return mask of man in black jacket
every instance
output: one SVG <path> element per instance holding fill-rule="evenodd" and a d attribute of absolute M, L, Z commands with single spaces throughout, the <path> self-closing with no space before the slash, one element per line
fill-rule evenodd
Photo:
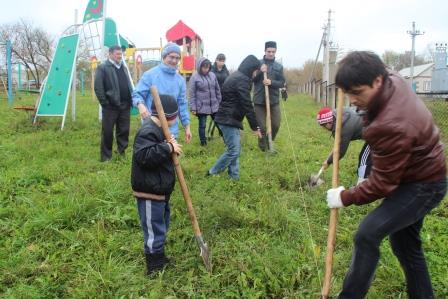
<path fill-rule="evenodd" d="M 272 136 L 272 140 L 274 140 L 280 127 L 281 113 L 279 105 L 279 89 L 284 87 L 285 83 L 285 80 L 283 72 L 283 66 L 274 60 L 277 48 L 276 42 L 272 41 L 265 42 L 265 55 L 260 61 L 262 65 L 260 69 L 261 70 L 254 79 L 254 105 L 257 121 L 260 126 L 263 138 L 259 139 L 259 146 L 262 151 L 267 150 L 266 123 L 266 103 L 265 86 L 269 86 L 269 94 L 271 118 Z M 267 79 L 264 80 L 263 72 L 267 72 Z"/>
<path fill-rule="evenodd" d="M 114 126 L 116 126 L 117 151 L 120 155 L 124 155 L 126 149 L 128 145 L 130 124 L 130 118 L 131 96 L 132 89 L 131 84 L 126 67 L 122 64 L 122 49 L 118 46 L 113 46 L 109 48 L 109 59 L 99 65 L 96 71 L 94 89 L 102 108 L 102 129 L 100 153 L 100 159 L 102 162 L 110 160 L 112 156 L 112 150 Z"/>
<path fill-rule="evenodd" d="M 241 149 L 240 140 L 240 130 L 243 129 L 242 121 L 245 116 L 248 120 L 249 124 L 255 135 L 261 138 L 261 133 L 258 126 L 250 96 L 250 92 L 252 83 L 252 79 L 256 74 L 261 64 L 255 56 L 249 55 L 241 63 L 237 71 L 231 74 L 226 80 L 222 89 L 222 98 L 219 109 L 215 116 L 215 120 L 222 132 L 224 141 L 227 147 L 225 151 L 214 165 L 207 173 L 207 175 L 213 175 L 221 172 L 228 168 L 228 173 L 231 179 L 239 180 L 239 158 Z"/>

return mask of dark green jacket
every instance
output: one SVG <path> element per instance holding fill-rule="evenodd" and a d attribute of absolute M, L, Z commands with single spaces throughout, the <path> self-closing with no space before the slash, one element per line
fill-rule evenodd
<path fill-rule="evenodd" d="M 264 58 L 260 60 L 260 64 L 266 64 L 268 67 L 267 78 L 271 80 L 271 84 L 269 87 L 269 95 L 270 105 L 277 105 L 279 102 L 279 89 L 283 87 L 285 82 L 283 71 L 283 66 L 274 60 L 267 60 Z M 265 105 L 265 88 L 263 84 L 263 73 L 259 72 L 253 81 L 254 83 L 254 97 L 253 102 L 257 105 Z"/>

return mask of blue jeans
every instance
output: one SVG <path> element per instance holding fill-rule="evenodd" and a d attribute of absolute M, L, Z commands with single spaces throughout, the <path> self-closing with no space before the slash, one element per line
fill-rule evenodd
<path fill-rule="evenodd" d="M 217 124 L 221 130 L 223 135 L 224 142 L 226 146 L 226 150 L 220 157 L 209 171 L 209 174 L 213 175 L 223 171 L 228 167 L 228 172 L 229 176 L 233 179 L 239 179 L 239 158 L 241 150 L 240 139 L 240 129 L 235 127 L 228 126 L 220 124 Z"/>
<path fill-rule="evenodd" d="M 206 131 L 207 114 L 197 114 L 198 120 L 199 122 L 198 131 L 201 144 L 201 145 L 205 145 L 207 142 L 205 130 Z"/>
<path fill-rule="evenodd" d="M 338 298 L 364 298 L 370 286 L 380 255 L 379 247 L 382 240 L 388 236 L 393 251 L 404 271 L 407 285 L 407 292 L 410 299 L 434 298 L 433 290 L 421 244 L 420 233 L 425 216 L 440 203 L 446 192 L 447 182 L 445 180 L 434 183 L 414 183 L 402 184 L 391 194 L 374 210 L 367 215 L 361 223 L 354 238 L 354 248 L 350 267 L 344 279 L 343 289 Z"/>
<path fill-rule="evenodd" d="M 169 196 L 167 196 L 167 201 L 161 201 L 137 198 L 137 204 L 139 216 L 144 237 L 144 253 L 157 253 L 164 252 L 164 248 L 167 232 L 169 228 L 170 216 Z"/>

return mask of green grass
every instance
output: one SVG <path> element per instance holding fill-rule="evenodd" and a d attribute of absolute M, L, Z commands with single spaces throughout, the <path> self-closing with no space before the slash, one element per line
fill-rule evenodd
<path fill-rule="evenodd" d="M 331 185 L 331 170 L 324 174 L 325 184 L 311 191 L 304 187 L 309 175 L 317 172 L 332 146 L 333 139 L 315 124 L 316 105 L 306 96 L 292 95 L 282 106 L 283 116 L 281 129 L 275 144 L 279 154 L 269 155 L 258 151 L 255 137 L 247 130 L 242 133 L 241 181 L 231 182 L 225 174 L 208 178 L 203 175 L 224 150 L 223 142 L 217 137 L 206 147 L 199 147 L 197 120 L 193 119 L 193 143 L 184 145 L 185 155 L 180 159 L 204 237 L 213 251 L 213 274 L 207 273 L 199 256 L 184 202 L 178 184 L 172 198 L 172 220 L 166 248 L 174 263 L 162 273 L 150 279 L 145 276 L 142 234 L 139 224 L 135 200 L 130 190 L 130 149 L 124 160 L 115 158 L 109 163 L 99 163 L 100 124 L 97 118 L 97 103 L 88 97 L 78 98 L 77 122 L 72 122 L 69 110 L 65 130 L 60 132 L 60 118 L 42 118 L 37 126 L 32 126 L 25 112 L 13 110 L 3 99 L 0 104 L 0 297 L 5 298 L 292 298 L 315 298 L 319 296 L 323 277 L 329 212 L 325 202 L 325 192 Z M 437 299 L 448 297 L 448 264 L 447 203 L 446 199 L 426 220 L 422 236 Z M 353 235 L 360 221 L 376 204 L 340 210 L 333 273 L 332 294 L 339 291 L 350 261 Z M 368 298 L 406 298 L 403 273 L 386 240 L 381 247 L 382 256 Z M 347 187 L 355 183 L 357 158 L 362 142 L 354 142 L 341 163 L 341 183 Z M 13 105 L 33 104 L 36 99 L 23 94 Z M 131 144 L 140 121 L 133 116 L 131 127 Z"/>
<path fill-rule="evenodd" d="M 441 99 L 433 100 L 429 99 L 425 99 L 425 103 L 428 109 L 430 110 L 437 125 L 440 128 L 443 142 L 446 144 L 448 141 L 448 110 L 447 112 L 448 105 L 448 101 Z"/>

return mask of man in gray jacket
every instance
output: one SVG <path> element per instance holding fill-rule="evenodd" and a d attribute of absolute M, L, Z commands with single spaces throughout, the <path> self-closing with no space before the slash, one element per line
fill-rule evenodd
<path fill-rule="evenodd" d="M 261 130 L 263 137 L 259 139 L 259 148 L 264 152 L 267 148 L 266 123 L 266 105 L 265 86 L 269 86 L 269 94 L 271 118 L 272 136 L 272 140 L 274 140 L 279 130 L 281 118 L 281 113 L 279 105 L 279 89 L 284 87 L 285 81 L 282 65 L 275 61 L 275 56 L 277 48 L 276 42 L 272 41 L 265 42 L 265 56 L 260 60 L 261 64 L 260 71 L 254 79 L 254 99 L 253 99 L 256 118 Z M 263 72 L 267 72 L 267 79 L 264 80 Z"/>
<path fill-rule="evenodd" d="M 342 120 L 341 138 L 340 145 L 340 160 L 344 157 L 349 145 L 352 140 L 362 140 L 362 135 L 363 125 L 362 116 L 353 108 L 346 107 L 343 109 Z M 370 147 L 367 143 L 365 143 L 359 155 L 358 172 L 358 183 L 359 183 L 366 179 L 370 173 L 372 167 Z M 317 114 L 317 121 L 321 126 L 330 131 L 333 137 L 335 136 L 336 111 L 324 106 Z M 325 170 L 329 165 L 333 163 L 333 153 L 332 151 L 322 165 Z"/>
<path fill-rule="evenodd" d="M 100 152 L 100 160 L 103 162 L 112 159 L 112 149 L 114 125 L 116 128 L 117 150 L 120 155 L 124 155 L 126 149 L 128 145 L 130 124 L 130 117 L 131 97 L 132 87 L 127 70 L 122 61 L 122 49 L 118 46 L 113 46 L 109 48 L 109 59 L 99 65 L 96 71 L 94 89 L 102 108 L 102 128 Z"/>

